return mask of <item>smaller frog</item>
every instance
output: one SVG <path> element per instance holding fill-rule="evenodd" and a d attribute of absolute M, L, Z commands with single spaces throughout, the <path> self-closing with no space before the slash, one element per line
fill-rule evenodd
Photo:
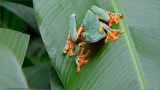
<path fill-rule="evenodd" d="M 119 23 L 117 19 L 119 18 L 123 18 L 123 14 L 112 13 L 104 10 L 96 6 L 92 6 L 91 9 L 92 10 L 88 10 L 84 19 L 81 25 L 77 31 L 76 24 L 75 14 L 72 14 L 70 17 L 69 33 L 65 48 L 64 47 L 63 54 L 66 54 L 69 49 L 70 53 L 70 56 L 75 56 L 75 61 L 77 65 L 77 71 L 75 72 L 79 72 L 82 65 L 87 63 L 89 61 L 84 59 L 90 54 L 90 50 L 88 50 L 86 54 L 83 54 L 84 49 L 83 46 L 93 43 L 97 42 L 102 39 L 105 38 L 106 38 L 104 43 L 107 43 L 108 39 L 113 38 L 113 41 L 115 41 L 119 38 L 116 35 L 116 34 L 125 32 L 123 31 L 125 30 L 116 30 L 109 28 L 111 27 L 113 22 L 115 22 L 117 26 L 118 22 Z M 73 54 L 73 49 L 76 49 L 74 53 Z M 78 43 L 78 47 L 77 45 Z"/>

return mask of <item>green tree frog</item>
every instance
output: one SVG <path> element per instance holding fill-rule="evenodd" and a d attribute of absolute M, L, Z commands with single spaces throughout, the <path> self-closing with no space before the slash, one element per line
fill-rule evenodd
<path fill-rule="evenodd" d="M 88 10 L 84 19 L 81 25 L 77 31 L 76 24 L 75 14 L 72 14 L 70 17 L 69 33 L 67 41 L 65 47 L 63 51 L 63 54 L 66 54 L 69 49 L 70 53 L 70 56 L 75 56 L 75 61 L 77 65 L 77 71 L 75 72 L 79 72 L 82 65 L 87 63 L 89 61 L 84 59 L 89 55 L 90 51 L 89 49 L 84 55 L 83 53 L 84 49 L 83 46 L 93 43 L 97 42 L 102 39 L 105 38 L 106 38 L 104 43 L 107 43 L 108 39 L 113 38 L 113 41 L 115 41 L 119 38 L 116 35 L 116 34 L 125 32 L 123 31 L 125 30 L 119 30 L 111 29 L 112 23 L 115 22 L 117 26 L 118 22 L 119 23 L 117 19 L 119 18 L 123 18 L 123 14 L 112 13 L 102 9 L 94 5 L 94 6 L 91 7 L 91 10 Z M 73 54 L 73 49 L 76 49 L 74 53 Z"/>

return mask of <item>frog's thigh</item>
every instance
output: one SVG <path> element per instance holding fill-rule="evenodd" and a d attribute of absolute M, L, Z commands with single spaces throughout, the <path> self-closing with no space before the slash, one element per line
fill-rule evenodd
<path fill-rule="evenodd" d="M 107 14 L 106 14 L 105 10 L 102 9 L 96 6 L 92 6 L 91 9 L 95 15 L 96 14 L 99 18 L 100 19 L 105 21 L 109 21 L 110 19 L 109 15 Z"/>

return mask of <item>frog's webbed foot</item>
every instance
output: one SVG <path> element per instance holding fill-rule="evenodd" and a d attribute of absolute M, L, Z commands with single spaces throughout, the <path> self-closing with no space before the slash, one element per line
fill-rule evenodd
<path fill-rule="evenodd" d="M 66 54 L 69 49 L 70 51 L 70 56 L 74 56 L 73 49 L 76 49 L 77 47 L 77 46 L 76 42 L 73 42 L 70 34 L 69 33 L 65 47 L 64 51 L 63 49 L 63 54 Z"/>
<path fill-rule="evenodd" d="M 85 65 L 88 61 L 88 58 L 87 60 L 83 60 L 90 54 L 90 50 L 88 50 L 86 54 L 83 55 L 84 48 L 83 47 L 81 51 L 77 56 L 76 60 L 77 68 L 77 74 L 80 70 L 80 68 L 84 63 Z"/>
<path fill-rule="evenodd" d="M 113 41 L 115 41 L 119 38 L 116 36 L 116 34 L 121 33 L 125 32 L 123 31 L 125 30 L 111 30 L 111 33 L 108 29 L 107 32 L 105 41 L 106 44 L 108 40 L 108 39 L 113 38 Z"/>
<path fill-rule="evenodd" d="M 110 28 L 112 26 L 112 22 L 115 22 L 117 26 L 117 24 L 120 22 L 116 19 L 121 18 L 123 18 L 124 14 L 119 14 L 107 12 L 105 12 L 109 15 L 110 19 L 108 22 Z"/>

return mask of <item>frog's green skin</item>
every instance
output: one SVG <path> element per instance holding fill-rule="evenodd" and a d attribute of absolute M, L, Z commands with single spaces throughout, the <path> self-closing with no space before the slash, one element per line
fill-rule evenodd
<path fill-rule="evenodd" d="M 70 56 L 75 56 L 75 60 L 77 65 L 77 72 L 81 71 L 80 70 L 80 67 L 84 64 L 88 62 L 88 60 L 84 60 L 88 55 L 90 52 L 90 50 L 89 49 L 85 55 L 83 55 L 83 52 L 84 48 L 81 48 L 84 46 L 88 44 L 97 42 L 102 39 L 106 37 L 105 44 L 109 38 L 113 38 L 113 41 L 117 40 L 119 38 L 115 36 L 117 33 L 123 33 L 123 30 L 118 30 L 116 31 L 111 29 L 107 24 L 102 22 L 102 21 L 106 22 L 111 23 L 115 21 L 116 23 L 119 22 L 114 20 L 115 18 L 119 18 L 121 14 L 114 14 L 97 7 L 98 6 L 92 6 L 91 10 L 88 10 L 86 15 L 81 25 L 81 26 L 77 31 L 76 24 L 75 14 L 72 14 L 70 17 L 70 26 L 69 33 L 66 46 L 64 51 L 62 52 L 65 54 L 66 54 L 68 49 L 70 50 Z M 75 49 L 76 47 L 76 49 L 73 55 L 73 53 L 72 49 Z M 77 45 L 77 41 L 78 43 L 78 48 Z M 80 51 L 81 49 L 81 53 Z"/>

